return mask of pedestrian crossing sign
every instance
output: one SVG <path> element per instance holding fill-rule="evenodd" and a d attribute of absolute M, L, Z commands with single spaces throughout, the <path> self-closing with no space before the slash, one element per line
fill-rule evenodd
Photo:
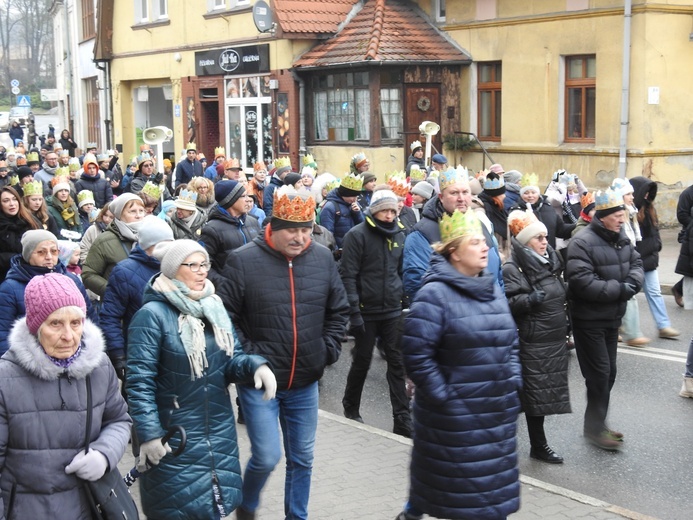
<path fill-rule="evenodd" d="M 30 108 L 31 106 L 31 96 L 27 95 L 18 95 L 17 98 L 17 106 L 22 107 L 26 107 Z"/>

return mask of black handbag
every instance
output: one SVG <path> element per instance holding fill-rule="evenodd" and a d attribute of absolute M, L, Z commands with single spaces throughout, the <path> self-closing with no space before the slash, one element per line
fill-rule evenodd
<path fill-rule="evenodd" d="M 140 520 L 137 507 L 119 471 L 117 466 L 107 472 L 99 479 L 95 481 L 84 481 L 84 488 L 95 520 Z M 85 453 L 89 451 L 91 425 L 93 412 L 92 405 L 92 396 L 90 376 L 86 376 L 87 402 L 87 413 L 85 443 Z"/>

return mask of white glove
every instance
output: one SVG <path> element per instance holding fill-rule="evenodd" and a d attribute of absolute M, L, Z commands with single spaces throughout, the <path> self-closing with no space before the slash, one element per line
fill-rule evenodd
<path fill-rule="evenodd" d="M 69 465 L 65 467 L 65 473 L 70 474 L 75 473 L 80 479 L 91 481 L 96 481 L 104 475 L 108 467 L 108 459 L 100 452 L 90 448 L 87 454 L 81 449 L 75 456 Z"/>
<path fill-rule="evenodd" d="M 265 391 L 263 395 L 263 400 L 270 400 L 274 398 L 276 394 L 277 386 L 276 379 L 272 371 L 267 364 L 263 364 L 254 372 L 254 382 L 256 390 L 264 387 Z"/>
<path fill-rule="evenodd" d="M 168 443 L 162 445 L 161 438 L 157 438 L 150 441 L 144 442 L 140 446 L 139 460 L 137 466 L 138 471 L 143 472 L 149 469 L 153 465 L 158 465 L 161 460 L 167 453 L 173 452 Z"/>

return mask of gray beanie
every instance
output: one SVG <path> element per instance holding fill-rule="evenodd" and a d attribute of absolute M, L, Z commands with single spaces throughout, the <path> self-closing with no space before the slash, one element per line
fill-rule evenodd
<path fill-rule="evenodd" d="M 148 215 L 142 220 L 139 228 L 138 229 L 138 243 L 141 249 L 146 250 L 159 243 L 165 241 L 173 241 L 174 239 L 173 233 L 171 228 L 164 220 L 152 215 Z"/>
<path fill-rule="evenodd" d="M 183 262 L 191 255 L 198 252 L 205 256 L 205 261 L 209 262 L 209 256 L 205 248 L 196 241 L 187 239 L 179 239 L 167 244 L 161 244 L 154 249 L 154 256 L 160 259 L 160 269 L 162 274 L 171 279 L 175 278 L 178 270 Z"/>
<path fill-rule="evenodd" d="M 34 251 L 40 242 L 47 241 L 51 241 L 55 243 L 56 247 L 58 247 L 58 241 L 55 235 L 47 230 L 39 229 L 35 230 L 31 230 L 27 231 L 23 234 L 21 239 L 22 251 L 22 256 L 25 261 L 29 262 L 31 256 Z"/>
<path fill-rule="evenodd" d="M 122 212 L 125 206 L 129 201 L 136 200 L 142 202 L 142 200 L 139 196 L 132 193 L 124 193 L 111 202 L 109 206 L 109 210 L 113 213 L 114 217 L 119 220 L 121 219 Z"/>
<path fill-rule="evenodd" d="M 387 210 L 392 210 L 396 212 L 398 211 L 398 199 L 394 192 L 388 189 L 381 190 L 378 190 L 373 193 L 369 207 L 370 215 L 374 215 L 380 211 Z"/>
<path fill-rule="evenodd" d="M 431 199 L 434 194 L 434 188 L 431 184 L 426 181 L 419 182 L 412 188 L 411 193 L 418 195 L 422 197 L 427 200 Z"/>

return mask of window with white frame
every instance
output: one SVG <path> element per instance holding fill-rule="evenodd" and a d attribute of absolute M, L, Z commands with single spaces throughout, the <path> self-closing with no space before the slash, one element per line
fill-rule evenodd
<path fill-rule="evenodd" d="M 135 0 L 134 4 L 135 10 L 135 24 L 146 24 L 168 19 L 168 0 Z"/>
<path fill-rule="evenodd" d="M 251 4 L 250 0 L 207 0 L 207 11 L 210 12 L 231 9 L 248 6 Z"/>
<path fill-rule="evenodd" d="M 370 101 L 369 78 L 368 72 L 347 72 L 349 73 L 319 75 L 313 77 L 312 83 L 315 138 L 318 141 L 354 141 L 370 139 Z"/>
<path fill-rule="evenodd" d="M 434 3 L 435 14 L 435 18 L 437 22 L 444 22 L 446 19 L 446 0 L 435 0 Z"/>

